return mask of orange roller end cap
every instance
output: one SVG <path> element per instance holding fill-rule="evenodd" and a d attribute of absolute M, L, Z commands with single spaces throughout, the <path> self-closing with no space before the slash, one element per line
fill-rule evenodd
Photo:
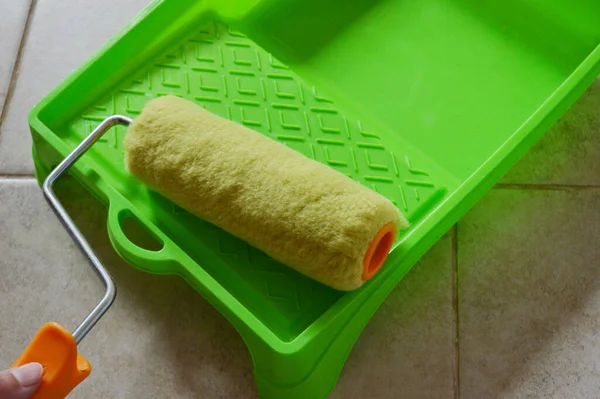
<path fill-rule="evenodd" d="M 33 362 L 39 362 L 43 367 L 43 374 L 40 386 L 31 399 L 63 399 L 80 383 L 91 373 L 91 365 L 85 358 L 78 353 L 75 340 L 69 331 L 57 323 L 52 322 L 44 325 L 38 332 L 30 344 L 11 367 L 16 367 Z"/>
<path fill-rule="evenodd" d="M 372 278 L 380 269 L 384 263 L 395 240 L 396 234 L 393 224 L 389 223 L 382 227 L 378 232 L 370 244 L 363 259 L 363 269 L 362 278 L 364 282 Z"/>

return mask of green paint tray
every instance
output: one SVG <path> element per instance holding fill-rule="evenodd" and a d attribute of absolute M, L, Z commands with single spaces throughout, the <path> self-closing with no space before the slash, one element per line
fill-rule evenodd
<path fill-rule="evenodd" d="M 148 272 L 181 275 L 235 326 L 247 344 L 253 359 L 258 392 L 262 398 L 324 398 L 332 391 L 349 351 L 372 314 L 414 263 L 465 213 L 574 101 L 597 76 L 600 65 L 600 2 L 589 0 L 509 0 L 505 1 L 455 0 L 356 0 L 348 3 L 329 0 L 165 0 L 153 2 L 107 44 L 33 108 L 29 118 L 37 176 L 40 180 L 105 118 L 116 113 L 135 118 L 149 99 L 171 93 L 194 101 L 210 111 L 250 127 L 344 173 L 393 200 L 411 222 L 378 275 L 358 291 L 343 293 L 327 288 L 270 259 L 256 249 L 187 213 L 135 180 L 124 170 L 122 141 L 126 127 L 114 127 L 77 164 L 72 174 L 109 207 L 108 227 L 113 246 L 128 263 Z M 163 245 L 159 251 L 144 249 L 129 241 L 121 226 L 128 216 L 137 219 Z"/>

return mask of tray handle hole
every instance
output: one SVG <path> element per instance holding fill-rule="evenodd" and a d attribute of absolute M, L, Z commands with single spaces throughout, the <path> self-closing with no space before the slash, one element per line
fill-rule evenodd
<path fill-rule="evenodd" d="M 121 227 L 125 235 L 132 243 L 141 248 L 151 251 L 160 251 L 165 245 L 152 233 L 134 216 L 130 214 L 126 214 L 121 220 Z"/>

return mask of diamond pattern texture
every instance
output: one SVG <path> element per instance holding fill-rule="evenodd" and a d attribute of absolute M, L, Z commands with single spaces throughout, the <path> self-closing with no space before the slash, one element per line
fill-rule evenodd
<path fill-rule="evenodd" d="M 253 129 L 343 173 L 391 199 L 412 223 L 423 215 L 446 191 L 434 181 L 430 172 L 422 165 L 414 164 L 407 155 L 389 149 L 381 133 L 372 130 L 361 121 L 343 114 L 328 97 L 313 86 L 306 84 L 288 68 L 243 35 L 214 21 L 159 58 L 85 112 L 69 125 L 71 132 L 82 138 L 110 114 L 123 114 L 135 118 L 149 99 L 169 94 L 176 95 L 194 101 L 209 111 Z M 219 251 L 218 258 L 237 269 L 270 304 L 287 316 L 278 322 L 302 319 L 317 301 L 310 300 L 319 289 L 290 270 L 272 262 L 244 243 L 219 230 L 212 230 L 217 240 L 211 246 Z M 122 140 L 125 133 L 125 127 L 117 127 L 105 135 L 97 145 L 99 154 L 115 165 L 115 175 L 125 175 Z M 174 206 L 173 217 L 191 219 L 185 212 Z"/>

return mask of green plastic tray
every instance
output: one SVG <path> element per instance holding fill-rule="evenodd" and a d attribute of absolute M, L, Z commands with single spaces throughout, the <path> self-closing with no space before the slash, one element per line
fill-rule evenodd
<path fill-rule="evenodd" d="M 187 280 L 237 328 L 252 354 L 259 394 L 264 398 L 324 398 L 332 391 L 348 354 L 368 319 L 407 271 L 541 135 L 597 76 L 600 64 L 600 2 L 589 0 L 513 0 L 492 2 L 447 0 L 356 0 L 350 3 L 327 0 L 221 1 L 167 0 L 155 1 L 82 66 L 32 109 L 29 120 L 34 142 L 33 153 L 39 181 L 105 117 L 117 113 L 135 118 L 149 99 L 169 93 L 188 98 L 210 110 L 256 130 L 346 174 L 393 200 L 411 221 L 411 228 L 402 235 L 381 272 L 361 289 L 343 294 L 314 282 L 277 263 L 247 244 L 196 218 L 151 191 L 126 173 L 123 164 L 123 127 L 114 128 L 82 158 L 73 172 L 83 185 L 109 206 L 108 226 L 113 247 L 129 263 L 148 272 L 178 274 Z M 158 252 L 136 246 L 123 232 L 122 221 L 133 216 L 163 244 Z"/>

